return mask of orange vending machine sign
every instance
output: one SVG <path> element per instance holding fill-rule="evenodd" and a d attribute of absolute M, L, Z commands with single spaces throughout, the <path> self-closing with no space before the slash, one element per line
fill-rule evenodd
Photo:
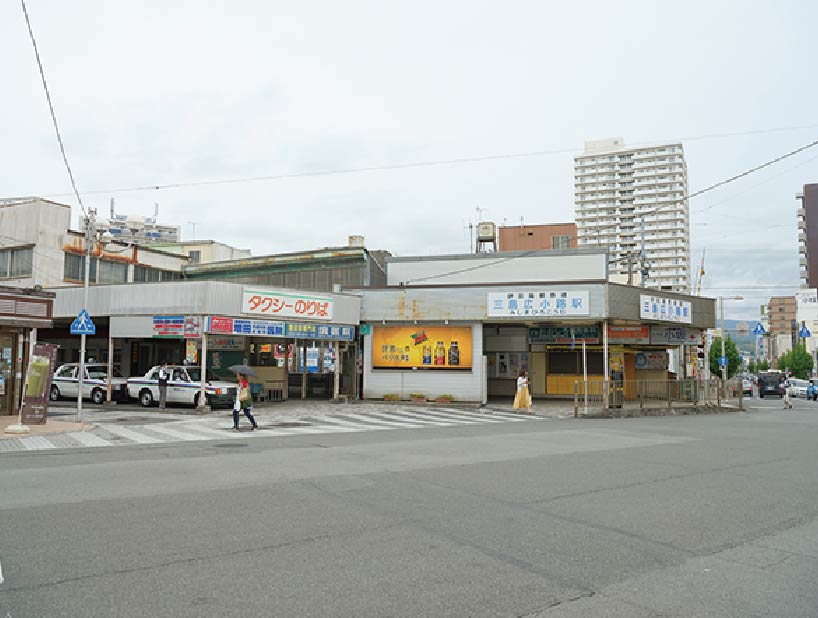
<path fill-rule="evenodd" d="M 373 350 L 373 369 L 409 369 L 472 370 L 472 328 L 467 326 L 372 326 Z"/>

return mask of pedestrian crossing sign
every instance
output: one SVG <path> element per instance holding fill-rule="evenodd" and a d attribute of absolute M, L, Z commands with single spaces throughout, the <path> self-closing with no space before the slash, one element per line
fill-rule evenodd
<path fill-rule="evenodd" d="M 77 335 L 94 335 L 96 331 L 95 325 L 91 319 L 86 309 L 82 309 L 75 320 L 72 323 L 70 329 L 70 334 Z"/>

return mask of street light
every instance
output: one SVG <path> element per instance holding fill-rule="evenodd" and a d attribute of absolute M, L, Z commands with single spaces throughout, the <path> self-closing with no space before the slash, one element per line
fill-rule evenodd
<path fill-rule="evenodd" d="M 725 341 L 726 337 L 725 333 L 726 333 L 724 321 L 724 303 L 725 297 L 719 295 L 720 307 L 721 333 L 721 358 L 726 360 Z M 727 395 L 726 385 L 727 379 L 727 362 L 721 366 L 722 379 L 725 399 Z M 733 300 L 740 301 L 744 300 L 744 296 L 737 295 L 732 297 L 727 297 L 727 300 Z"/>

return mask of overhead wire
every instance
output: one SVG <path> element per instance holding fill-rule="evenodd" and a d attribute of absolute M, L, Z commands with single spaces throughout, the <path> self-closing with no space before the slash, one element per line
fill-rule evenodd
<path fill-rule="evenodd" d="M 73 190 L 73 194 L 76 198 L 83 214 L 87 216 L 87 212 L 77 187 L 76 181 L 68 159 L 62 136 L 58 124 L 50 92 L 36 41 L 25 2 L 25 0 L 21 0 L 22 8 L 29 34 L 33 47 L 35 56 L 42 82 L 50 113 L 60 150 Z"/>

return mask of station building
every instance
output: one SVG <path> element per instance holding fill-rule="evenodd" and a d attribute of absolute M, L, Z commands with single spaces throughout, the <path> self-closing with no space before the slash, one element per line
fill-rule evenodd
<path fill-rule="evenodd" d="M 432 399 L 445 394 L 461 401 L 487 402 L 491 398 L 513 398 L 520 369 L 528 370 L 533 397 L 573 397 L 575 384 L 587 373 L 589 382 L 616 380 L 625 383 L 625 397 L 635 395 L 628 386 L 638 380 L 662 380 L 692 376 L 696 369 L 686 363 L 685 346 L 700 344 L 704 332 L 715 325 L 715 300 L 608 282 L 608 253 L 594 249 L 562 251 L 538 251 L 423 257 L 391 257 L 386 259 L 387 287 L 362 289 L 363 397 L 376 400 L 392 394 L 404 400 L 416 393 Z"/>

